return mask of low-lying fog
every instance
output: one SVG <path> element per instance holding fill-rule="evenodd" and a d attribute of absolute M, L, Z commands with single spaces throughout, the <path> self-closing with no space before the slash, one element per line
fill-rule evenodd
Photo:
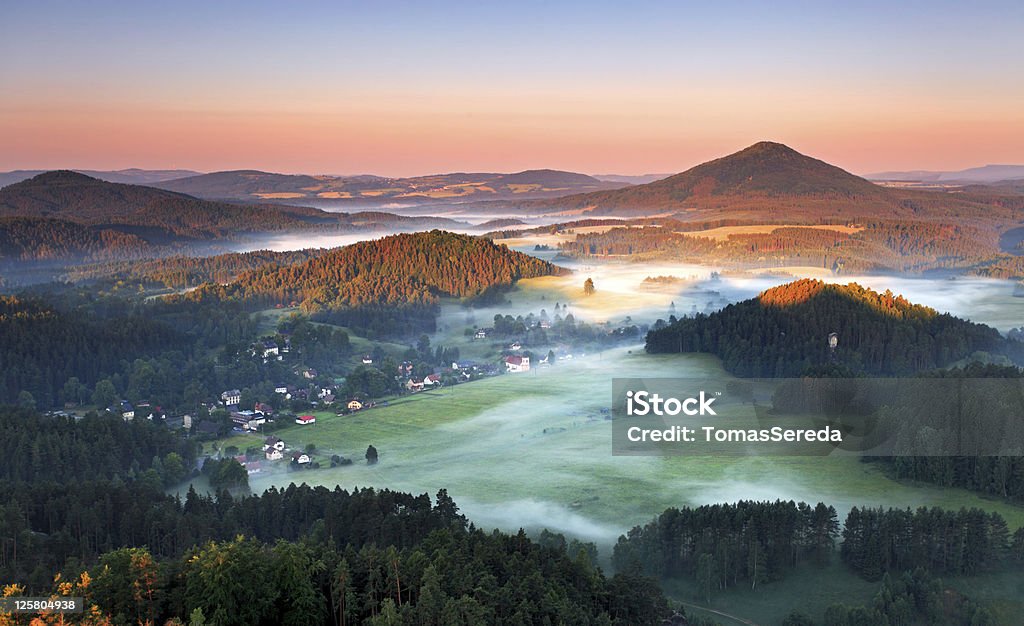
<path fill-rule="evenodd" d="M 375 486 L 421 493 L 446 488 L 478 526 L 536 531 L 546 528 L 598 543 L 605 557 L 618 535 L 669 507 L 751 499 L 824 501 L 836 506 L 842 517 L 851 505 L 911 506 L 928 505 L 1002 507 L 963 492 L 891 482 L 878 468 L 850 459 L 822 458 L 612 457 L 611 428 L 602 411 L 610 402 L 612 378 L 655 376 L 726 376 L 715 359 L 700 355 L 645 355 L 639 342 L 543 368 L 421 394 L 412 417 L 397 406 L 378 408 L 340 419 L 341 441 L 324 441 L 315 428 L 288 431 L 288 445 L 316 443 L 322 455 L 335 452 L 357 459 L 355 466 L 293 474 L 256 474 L 250 478 L 255 490 L 299 480 L 331 486 Z M 523 280 L 504 305 L 470 311 L 454 304 L 444 305 L 434 345 L 462 344 L 463 358 L 496 359 L 499 346 L 482 347 L 464 340 L 467 326 L 489 326 L 494 314 L 554 313 L 554 304 L 568 305 L 575 318 L 596 323 L 649 323 L 669 315 L 672 302 L 677 315 L 713 310 L 804 275 L 839 283 L 856 282 L 879 291 L 890 290 L 915 302 L 1005 330 L 1023 325 L 1022 299 L 1013 297 L 1013 282 L 977 278 L 931 279 L 888 276 L 835 276 L 816 268 L 790 268 L 791 277 L 779 273 L 711 276 L 718 268 L 686 264 L 571 261 L 521 243 L 515 248 L 575 270 L 571 276 Z M 352 236 L 280 238 L 274 249 L 340 245 L 368 237 L 366 233 Z M 378 447 L 382 462 L 368 467 L 359 461 L 368 444 Z M 583 280 L 592 277 L 597 293 L 586 298 L 582 293 Z M 644 284 L 645 277 L 672 276 L 680 280 Z"/>

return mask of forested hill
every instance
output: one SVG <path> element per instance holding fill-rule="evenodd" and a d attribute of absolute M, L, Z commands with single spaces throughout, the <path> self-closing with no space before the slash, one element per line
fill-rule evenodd
<path fill-rule="evenodd" d="M 214 298 L 242 300 L 267 305 L 286 304 L 299 301 L 308 312 L 335 312 L 366 307 L 387 307 L 391 309 L 413 309 L 420 307 L 432 319 L 431 311 L 441 296 L 464 298 L 477 297 L 522 279 L 564 273 L 563 268 L 493 243 L 487 239 L 435 230 L 428 232 L 395 235 L 376 240 L 361 242 L 335 250 L 304 263 L 287 267 L 266 267 L 242 274 L 237 280 L 227 285 L 205 285 L 184 297 L 196 299 Z M 345 322 L 361 325 L 357 319 Z"/>
<path fill-rule="evenodd" d="M 204 239 L 228 237 L 240 232 L 247 233 L 285 230 L 321 223 L 337 223 L 337 217 L 315 209 L 272 205 L 247 205 L 205 201 L 182 194 L 142 186 L 107 182 L 69 171 L 53 171 L 0 189 L 0 216 L 41 217 L 58 219 L 89 225 L 136 227 L 127 230 L 151 239 L 178 237 Z"/>
<path fill-rule="evenodd" d="M 512 284 L 518 279 L 560 274 L 565 270 L 549 263 L 495 244 L 486 239 L 436 230 L 428 232 L 401 234 L 342 247 L 304 263 L 287 267 L 269 266 L 242 274 L 237 280 L 226 286 L 206 285 L 196 296 L 213 293 L 229 298 L 256 299 L 272 302 L 300 301 L 321 308 L 347 307 L 368 304 L 417 304 L 434 303 L 439 296 L 468 297 L 477 295 L 494 286 Z"/>
<path fill-rule="evenodd" d="M 904 375 L 949 365 L 978 351 L 1006 354 L 1020 362 L 1023 356 L 1020 345 L 1005 339 L 994 329 L 914 304 L 891 292 L 879 293 L 856 284 L 837 285 L 809 279 L 803 279 L 764 291 L 756 298 L 730 305 L 715 313 L 677 320 L 648 334 L 646 348 L 648 352 L 708 352 L 719 356 L 727 370 L 737 375 L 759 377 L 797 376 L 810 369 L 834 362 L 855 371 L 879 375 Z M 834 359 L 829 355 L 828 336 L 834 331 L 839 337 Z"/>

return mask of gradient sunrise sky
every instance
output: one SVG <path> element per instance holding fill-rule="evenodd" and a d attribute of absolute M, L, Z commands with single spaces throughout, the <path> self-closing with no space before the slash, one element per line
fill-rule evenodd
<path fill-rule="evenodd" d="M 186 168 L 204 171 L 250 168 L 284 172 L 407 175 L 452 171 L 509 171 L 545 167 L 595 173 L 673 173 L 768 138 L 859 173 L 891 169 L 956 169 L 989 163 L 1024 163 L 1024 3 L 870 2 L 364 2 L 4 2 L 0 9 L 0 170 L 67 168 Z"/>

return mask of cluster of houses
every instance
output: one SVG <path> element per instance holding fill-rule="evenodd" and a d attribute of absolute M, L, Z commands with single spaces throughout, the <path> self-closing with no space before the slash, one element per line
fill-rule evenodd
<path fill-rule="evenodd" d="M 285 441 L 278 437 L 274 436 L 269 436 L 264 440 L 263 449 L 265 459 L 269 461 L 278 461 L 283 459 L 288 451 Z M 297 450 L 290 453 L 291 461 L 294 465 L 301 466 L 307 466 L 312 463 L 313 459 L 309 453 Z"/>

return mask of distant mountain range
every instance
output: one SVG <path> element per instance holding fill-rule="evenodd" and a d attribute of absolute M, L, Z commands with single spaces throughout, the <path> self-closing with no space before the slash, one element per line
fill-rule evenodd
<path fill-rule="evenodd" d="M 877 181 L 892 181 L 962 184 L 982 184 L 997 183 L 1005 181 L 1024 180 L 1024 165 L 991 164 L 984 166 L 955 171 L 941 171 L 919 170 L 883 172 L 865 175 L 867 179 Z"/>
<path fill-rule="evenodd" d="M 84 170 L 71 170 L 91 177 L 108 182 L 134 184 L 149 184 L 197 175 L 199 172 L 181 169 L 163 170 L 149 170 L 133 168 L 114 171 Z M 0 188 L 32 178 L 51 170 L 16 170 L 8 172 L 0 172 Z"/>
<path fill-rule="evenodd" d="M 999 191 L 1000 199 L 993 207 L 992 197 L 996 192 L 954 194 L 935 191 L 883 187 L 825 162 L 802 154 L 783 144 L 764 141 L 737 152 L 654 182 L 612 190 L 570 195 L 559 198 L 516 203 L 519 208 L 540 213 L 584 214 L 588 216 L 631 216 L 663 213 L 687 220 L 722 218 L 750 220 L 772 220 L 772 224 L 827 219 L 899 218 L 913 217 L 917 219 L 953 214 L 1012 219 L 1021 202 L 1008 198 L 1004 190 Z"/>
<path fill-rule="evenodd" d="M 0 189 L 0 260 L 109 259 L 161 255 L 170 249 L 227 240 L 242 241 L 267 233 L 310 230 L 352 232 L 420 230 L 431 228 L 470 228 L 469 224 L 445 218 L 400 216 L 381 212 L 333 213 L 309 207 L 208 201 L 179 193 L 146 186 L 107 182 L 71 171 L 55 171 L 44 173 Z"/>
<path fill-rule="evenodd" d="M 603 181 L 628 184 L 633 185 L 645 184 L 666 178 L 672 175 L 671 173 L 663 173 L 659 174 L 629 175 L 605 174 L 593 175 L 594 178 Z"/>
<path fill-rule="evenodd" d="M 574 193 L 620 188 L 627 183 L 605 181 L 583 174 L 544 169 L 509 174 L 495 173 L 454 173 L 406 178 L 388 178 L 368 175 L 360 176 L 321 176 L 280 174 L 251 170 L 217 172 L 158 182 L 153 186 L 206 199 L 255 201 L 278 200 L 318 204 L 352 202 L 381 204 L 395 202 L 416 204 L 530 198 L 549 198 Z"/>

